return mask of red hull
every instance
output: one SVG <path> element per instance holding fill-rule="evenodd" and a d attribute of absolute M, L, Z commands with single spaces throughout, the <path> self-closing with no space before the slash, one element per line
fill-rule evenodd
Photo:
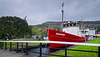
<path fill-rule="evenodd" d="M 47 29 L 49 41 L 56 41 L 69 42 L 84 42 L 85 41 L 85 38 L 83 37 L 81 37 L 67 33 L 60 31 L 53 30 L 51 29 Z M 50 43 L 50 47 L 54 47 L 52 48 L 57 47 L 64 47 L 66 45 L 63 44 L 58 44 Z M 86 39 L 87 40 L 88 40 L 88 36 Z M 67 45 L 68 47 L 69 45 L 70 44 Z"/>

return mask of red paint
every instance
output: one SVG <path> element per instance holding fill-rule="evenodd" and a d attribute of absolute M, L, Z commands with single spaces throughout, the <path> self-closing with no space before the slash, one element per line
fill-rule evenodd
<path fill-rule="evenodd" d="M 67 33 L 60 31 L 53 30 L 51 29 L 47 29 L 49 41 L 56 41 L 69 42 L 84 42 L 85 40 L 85 37 L 81 37 Z M 65 45 L 66 44 L 58 44 L 50 43 L 50 47 L 54 47 L 52 48 L 57 47 L 64 47 Z M 88 40 L 88 36 L 86 39 L 87 40 Z M 70 44 L 67 45 L 68 47 L 69 45 Z"/>

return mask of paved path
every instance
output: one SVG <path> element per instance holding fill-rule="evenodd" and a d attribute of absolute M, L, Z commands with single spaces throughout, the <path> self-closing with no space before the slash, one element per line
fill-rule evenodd
<path fill-rule="evenodd" d="M 11 51 L 11 52 L 8 50 L 6 50 L 0 49 L 0 57 L 36 57 L 38 56 L 30 55 L 26 55 L 23 53 L 16 53 L 15 51 Z"/>

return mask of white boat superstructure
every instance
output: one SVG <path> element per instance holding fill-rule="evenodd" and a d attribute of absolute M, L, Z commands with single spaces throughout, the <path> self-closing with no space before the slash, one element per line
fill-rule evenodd
<path fill-rule="evenodd" d="M 64 32 L 78 36 L 82 37 L 86 37 L 88 35 L 95 35 L 95 30 L 92 28 L 87 29 L 81 28 L 79 26 L 77 22 L 67 21 L 69 22 L 64 23 L 63 26 L 63 32 Z"/>

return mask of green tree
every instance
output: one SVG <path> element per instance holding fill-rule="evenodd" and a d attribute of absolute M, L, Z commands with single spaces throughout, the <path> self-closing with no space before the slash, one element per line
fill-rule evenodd
<path fill-rule="evenodd" d="M 28 22 L 27 24 L 26 20 L 20 18 L 15 16 L 14 17 L 10 16 L 6 16 L 5 18 L 4 16 L 0 18 L 0 34 L 3 35 L 3 36 L 8 38 L 11 39 L 18 37 L 23 37 L 23 35 L 27 32 L 28 26 Z"/>
<path fill-rule="evenodd" d="M 31 38 L 32 36 L 32 27 L 34 26 L 28 26 L 28 29 L 26 34 L 26 38 Z"/>
<path fill-rule="evenodd" d="M 44 36 L 45 38 L 47 35 L 47 28 L 45 27 L 42 29 L 41 29 L 42 41 Z"/>
<path fill-rule="evenodd" d="M 32 28 L 32 35 L 41 35 L 41 28 L 39 28 L 35 26 Z"/>

